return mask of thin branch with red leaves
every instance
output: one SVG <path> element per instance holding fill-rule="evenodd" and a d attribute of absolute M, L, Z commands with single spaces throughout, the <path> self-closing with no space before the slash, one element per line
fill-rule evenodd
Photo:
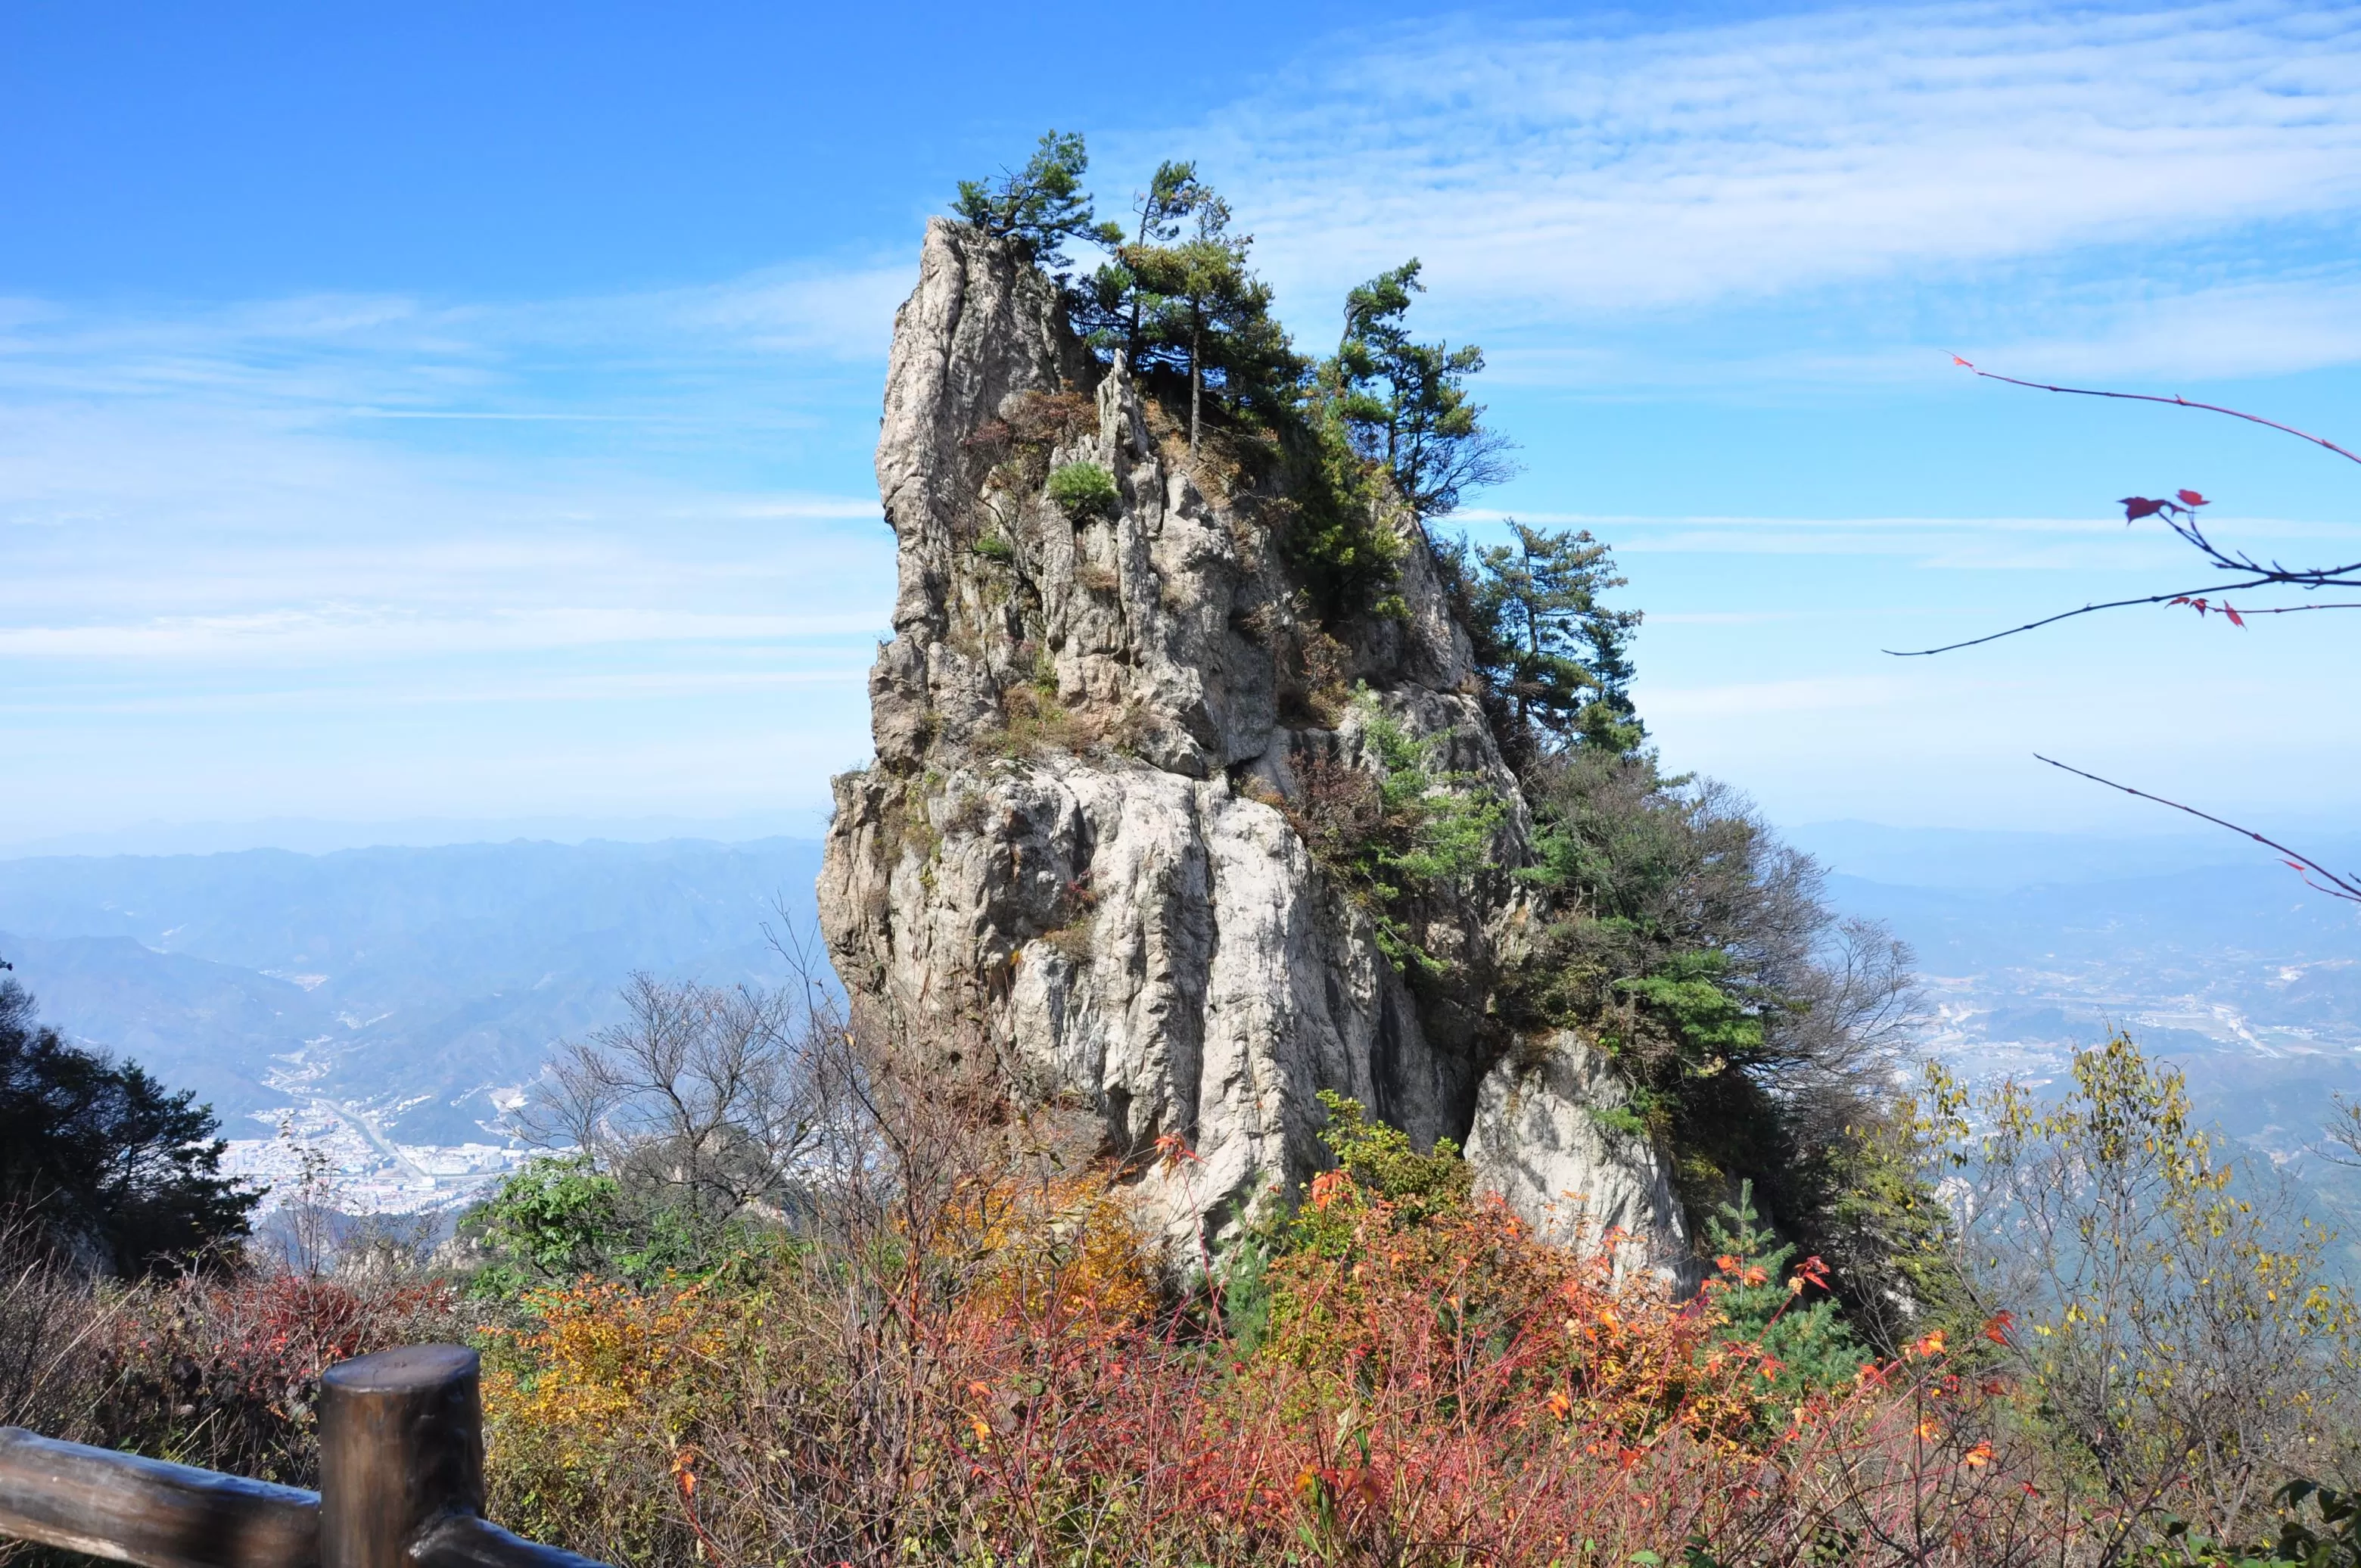
<path fill-rule="evenodd" d="M 2037 760 L 2072 774 L 2141 799 L 2162 805 L 2240 834 L 2279 853 L 2283 862 L 2297 872 L 2314 890 L 2348 902 L 2361 904 L 2361 880 L 2338 875 L 2310 858 L 2258 832 L 2179 802 L 2116 782 L 2036 753 Z"/>
<path fill-rule="evenodd" d="M 1883 650 L 1894 656 L 1927 656 L 1985 643 L 2102 610 L 2144 605 L 2188 605 L 2204 615 L 2218 609 L 2235 626 L 2243 626 L 2246 616 L 2329 609 L 2356 609 L 2361 605 L 2345 601 L 2235 609 L 2224 596 L 2267 588 L 2290 588 L 2308 593 L 2326 588 L 2361 588 L 2361 561 L 2326 567 L 2289 567 L 2279 562 L 2260 563 L 2249 554 L 2215 544 L 2200 523 L 2197 510 L 2211 503 L 2194 489 L 2181 488 L 2172 498 L 2122 497 L 2127 523 L 2158 517 L 2217 570 L 2235 575 L 2235 581 L 2091 604 L 1999 631 L 1938 647 L 1905 651 Z M 1980 378 L 2048 392 L 2158 403 L 2221 414 L 2290 434 L 2359 465 L 2361 456 L 2332 441 L 2253 413 L 2182 398 L 2037 383 L 1983 370 L 1954 354 L 1953 362 Z"/>

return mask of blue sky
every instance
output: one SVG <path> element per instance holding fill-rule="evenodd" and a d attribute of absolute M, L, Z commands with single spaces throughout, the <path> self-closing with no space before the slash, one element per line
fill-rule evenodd
<path fill-rule="evenodd" d="M 923 224 L 958 178 L 1020 159 L 1045 126 L 1087 132 L 1103 203 L 1120 209 L 1159 157 L 1191 157 L 1231 198 L 1301 339 L 1324 346 L 1345 287 L 1411 254 L 1426 262 L 1425 328 L 1489 351 L 1483 392 L 1527 467 L 1465 520 L 1480 533 L 1503 514 L 1588 526 L 1615 545 L 1643 609 L 1639 697 L 1671 763 L 1728 777 L 1781 819 L 2154 831 L 2155 817 L 2033 762 L 2036 749 L 2279 827 L 2349 825 L 2361 788 L 2360 614 L 2281 617 L 2242 632 L 2180 612 L 2128 612 L 1931 662 L 1880 653 L 2189 578 L 2177 546 L 2122 521 L 2114 496 L 2198 487 L 2225 538 L 2286 558 L 2361 558 L 2361 471 L 2268 433 L 2182 412 L 2045 397 L 1971 381 L 1948 361 L 2230 400 L 2333 436 L 2361 437 L 2361 11 L 2294 5 L 1485 8 L 1354 6 L 1034 7 L 107 5 L 15 3 L 0 17 L 0 846 L 172 822 L 319 819 L 814 821 L 828 775 L 866 752 L 865 670 L 890 605 L 891 551 L 868 475 L 885 345 Z"/>

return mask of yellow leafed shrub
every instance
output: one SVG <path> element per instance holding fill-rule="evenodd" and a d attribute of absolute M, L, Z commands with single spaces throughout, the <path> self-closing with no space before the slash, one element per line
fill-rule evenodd
<path fill-rule="evenodd" d="M 676 1560 L 694 1534 L 671 1494 L 694 1489 L 694 1434 L 702 1418 L 727 1400 L 724 1370 L 732 1344 L 760 1320 L 758 1295 L 719 1296 L 698 1284 L 641 1292 L 622 1284 L 588 1282 L 531 1292 L 522 1300 L 530 1324 L 489 1334 L 483 1387 L 493 1516 L 522 1534 L 554 1541 L 595 1541 L 631 1561 Z"/>

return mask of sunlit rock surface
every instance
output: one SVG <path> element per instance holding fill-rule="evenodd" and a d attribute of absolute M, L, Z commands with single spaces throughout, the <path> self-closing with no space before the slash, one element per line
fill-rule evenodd
<path fill-rule="evenodd" d="M 1052 285 L 996 244 L 939 219 L 928 227 L 917 289 L 896 316 L 876 470 L 900 565 L 894 633 L 871 674 L 875 764 L 840 778 L 818 893 L 831 955 L 865 1022 L 941 1060 L 982 1052 L 1016 1091 L 1086 1104 L 1178 1241 L 1228 1232 L 1253 1205 L 1324 1165 L 1318 1090 L 1346 1093 L 1420 1142 L 1480 1133 L 1479 1177 L 1544 1224 L 1565 1190 L 1612 1195 L 1618 1224 L 1658 1223 L 1657 1250 L 1682 1245 L 1653 1150 L 1576 1137 L 1586 1113 L 1552 1098 L 1591 1092 L 1595 1072 L 1499 1078 L 1508 1044 L 1486 1014 L 1488 986 L 1525 917 L 1510 869 L 1525 859 L 1529 817 L 1483 716 L 1466 637 L 1452 620 L 1430 557 L 1406 518 L 1401 614 L 1363 617 L 1338 640 L 1322 632 L 1277 542 L 1290 503 L 1279 488 L 1238 478 L 1210 447 L 1197 461 L 1121 367 L 1103 369 L 1067 330 Z M 1318 809 L 1304 779 L 1323 767 L 1367 765 L 1364 707 L 1338 697 L 1365 685 L 1384 713 L 1508 805 L 1487 874 L 1410 914 L 1418 942 L 1448 968 L 1414 986 L 1381 954 L 1370 916 L 1315 862 L 1298 827 Z M 1069 509 L 1049 499 L 1049 476 L 1073 464 L 1094 464 L 1115 481 L 1111 504 Z M 1194 1159 L 1159 1154 L 1175 1137 Z M 1528 1126 L 1555 1141 L 1526 1148 Z"/>

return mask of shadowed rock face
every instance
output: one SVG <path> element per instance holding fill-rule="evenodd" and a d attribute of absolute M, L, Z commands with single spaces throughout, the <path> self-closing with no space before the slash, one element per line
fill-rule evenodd
<path fill-rule="evenodd" d="M 819 891 L 820 919 L 839 970 L 867 1023 L 927 1051 L 985 1054 L 1019 1091 L 1090 1104 L 1178 1238 L 1228 1230 L 1263 1195 L 1324 1165 L 1316 1091 L 1334 1088 L 1423 1143 L 1469 1135 L 1484 1081 L 1506 1043 L 1485 1020 L 1487 986 L 1527 916 L 1507 869 L 1525 861 L 1530 819 L 1482 713 L 1468 651 L 1414 523 L 1403 518 L 1402 615 L 1366 617 L 1334 638 L 1314 623 L 1278 541 L 1290 504 L 1279 489 L 1201 468 L 1122 368 L 1100 367 L 1067 329 L 1052 286 L 1002 246 L 939 219 L 928 225 L 917 290 L 897 314 L 876 469 L 900 555 L 895 631 L 871 674 L 876 764 L 840 778 Z M 1417 939 L 1450 969 L 1414 991 L 1380 952 L 1370 916 L 1315 862 L 1300 830 L 1320 810 L 1305 775 L 1367 765 L 1366 707 L 1335 699 L 1361 682 L 1393 721 L 1507 805 L 1488 873 L 1410 915 Z M 1113 478 L 1113 500 L 1069 508 L 1050 499 L 1050 475 L 1082 463 Z M 1573 1170 L 1520 1166 L 1512 1197 Z M 1195 1150 L 1193 1163 L 1153 1157 L 1167 1134 Z M 1653 1161 L 1633 1179 L 1664 1187 Z"/>

